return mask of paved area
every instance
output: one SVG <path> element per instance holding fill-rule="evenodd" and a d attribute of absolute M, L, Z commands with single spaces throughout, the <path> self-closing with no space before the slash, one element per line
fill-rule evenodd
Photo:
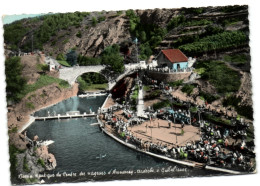
<path fill-rule="evenodd" d="M 184 129 L 184 133 L 182 136 L 181 131 L 181 124 L 177 124 L 171 123 L 171 128 L 169 128 L 169 122 L 165 120 L 162 120 L 157 118 L 155 120 L 143 122 L 141 125 L 137 125 L 132 127 L 128 127 L 128 131 L 129 129 L 133 134 L 139 138 L 141 138 L 146 141 L 152 141 L 157 143 L 157 142 L 168 145 L 173 146 L 184 146 L 187 142 L 192 141 L 198 140 L 200 139 L 199 128 L 195 127 L 191 125 L 185 125 L 183 131 Z M 159 126 L 158 128 L 158 124 L 159 122 Z"/>

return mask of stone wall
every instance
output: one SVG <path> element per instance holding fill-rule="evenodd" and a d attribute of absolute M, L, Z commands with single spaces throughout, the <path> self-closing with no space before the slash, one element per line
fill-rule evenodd
<path fill-rule="evenodd" d="M 152 71 L 148 72 L 148 76 L 154 79 L 156 79 L 160 81 L 169 82 L 180 80 L 188 81 L 186 80 L 188 80 L 190 75 L 191 75 L 191 72 L 186 72 L 176 73 L 172 73 L 156 72 L 150 72 Z"/>

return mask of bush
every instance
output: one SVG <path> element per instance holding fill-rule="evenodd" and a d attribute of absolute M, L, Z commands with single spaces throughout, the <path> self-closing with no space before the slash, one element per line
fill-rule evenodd
<path fill-rule="evenodd" d="M 224 61 L 229 62 L 235 63 L 238 64 L 244 64 L 248 61 L 248 57 L 246 55 L 242 54 L 239 54 L 235 55 L 225 55 L 224 57 Z"/>
<path fill-rule="evenodd" d="M 222 118 L 214 116 L 214 115 L 207 114 L 203 114 L 204 118 L 207 120 L 214 122 L 218 124 L 231 125 L 231 120 L 222 119 Z"/>
<path fill-rule="evenodd" d="M 170 107 L 171 106 L 171 102 L 168 100 L 167 100 L 153 104 L 153 109 L 156 110 L 166 107 Z"/>
<path fill-rule="evenodd" d="M 57 62 L 63 66 L 70 67 L 72 66 L 65 60 L 57 60 Z"/>
<path fill-rule="evenodd" d="M 70 86 L 68 82 L 64 80 L 62 80 L 59 82 L 59 86 L 62 88 L 68 88 Z"/>
<path fill-rule="evenodd" d="M 237 97 L 233 95 L 226 97 L 223 101 L 222 103 L 224 107 L 230 106 L 234 107 L 238 114 L 243 116 L 249 119 L 253 119 L 253 110 L 252 106 L 246 105 L 248 106 L 244 105 L 240 105 L 241 101 L 241 97 Z"/>
<path fill-rule="evenodd" d="M 44 168 L 46 167 L 45 164 L 44 160 L 40 158 L 39 158 L 37 162 L 39 164 Z"/>
<path fill-rule="evenodd" d="M 208 101 L 206 102 L 211 103 L 219 98 L 219 96 L 212 95 L 208 93 L 201 91 L 200 90 L 199 96 L 203 97 L 205 101 Z"/>
<path fill-rule="evenodd" d="M 26 107 L 31 110 L 32 109 L 36 108 L 35 107 L 33 103 L 31 102 L 26 102 Z"/>
<path fill-rule="evenodd" d="M 161 91 L 160 90 L 156 90 L 154 91 L 153 91 L 149 94 L 146 96 L 145 95 L 145 99 L 149 99 L 147 100 L 151 99 L 154 99 L 158 97 L 160 97 L 161 93 Z"/>
<path fill-rule="evenodd" d="M 218 61 L 201 61 L 196 65 L 196 69 L 202 68 L 206 68 L 204 72 L 202 72 L 201 77 L 202 79 L 207 80 L 215 87 L 216 87 L 218 93 L 223 93 L 223 94 L 231 92 L 237 92 L 239 88 L 241 83 L 240 80 L 240 73 L 228 67 L 224 62 Z"/>
<path fill-rule="evenodd" d="M 187 93 L 187 95 L 190 95 L 195 87 L 194 85 L 185 84 L 182 88 L 181 91 Z"/>
<path fill-rule="evenodd" d="M 105 16 L 101 16 L 99 17 L 98 18 L 98 23 L 99 23 L 106 20 L 106 17 Z"/>
<path fill-rule="evenodd" d="M 37 64 L 37 69 L 41 71 L 44 71 L 45 72 L 49 70 L 49 66 L 46 64 Z"/>
<path fill-rule="evenodd" d="M 170 81 L 169 86 L 173 87 L 177 87 L 181 85 L 182 85 L 183 81 L 184 80 L 179 80 L 175 81 L 171 82 Z"/>
<path fill-rule="evenodd" d="M 56 60 L 60 60 L 63 61 L 65 60 L 65 58 L 64 54 L 60 53 L 59 53 L 56 58 Z"/>
<path fill-rule="evenodd" d="M 98 22 L 96 18 L 97 17 L 92 17 L 92 26 L 96 27 L 94 26 L 96 26 Z"/>
<path fill-rule="evenodd" d="M 14 179 L 18 176 L 16 176 L 17 174 L 16 170 L 17 164 L 17 160 L 16 155 L 20 153 L 22 153 L 26 150 L 21 150 L 15 147 L 15 145 L 9 145 L 9 150 L 10 164 L 11 164 L 10 166 L 11 178 L 15 178 Z"/>
<path fill-rule="evenodd" d="M 31 171 L 31 168 L 30 170 L 26 157 L 24 157 L 23 164 L 23 170 L 28 173 L 32 172 Z"/>
<path fill-rule="evenodd" d="M 77 31 L 79 32 L 75 35 L 79 38 L 83 37 L 82 36 L 81 31 Z"/>

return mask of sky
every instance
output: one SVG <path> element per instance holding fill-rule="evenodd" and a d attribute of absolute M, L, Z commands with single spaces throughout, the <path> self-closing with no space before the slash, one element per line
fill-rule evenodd
<path fill-rule="evenodd" d="M 257 144 L 256 148 L 258 165 L 259 163 L 259 138 L 257 137 L 259 132 L 260 114 L 256 114 L 260 111 L 260 82 L 259 84 L 260 75 L 259 71 L 260 67 L 258 54 L 260 54 L 258 50 L 260 41 L 259 38 L 259 19 L 260 15 L 259 6 L 260 1 L 254 0 L 159 0 L 161 1 L 155 0 L 144 1 L 136 0 L 127 1 L 117 0 L 98 0 L 94 1 L 78 0 L 65 0 L 61 1 L 49 0 L 40 1 L 30 0 L 7 0 L 5 1 L 1 1 L 0 12 L 0 16 L 7 15 L 20 15 L 24 14 L 31 15 L 39 15 L 39 13 L 58 12 L 92 11 L 111 10 L 143 9 L 166 8 L 194 7 L 207 6 L 220 6 L 241 4 L 239 5 L 248 4 L 249 6 L 250 32 L 250 50 L 252 58 L 251 64 L 252 66 L 251 70 L 253 83 L 254 117 L 254 124 L 256 131 L 256 140 Z M 132 185 L 140 185 L 142 184 L 151 186 L 154 185 L 190 185 L 194 186 L 207 184 L 211 186 L 218 185 L 244 185 L 255 184 L 260 174 L 254 175 L 236 176 L 192 178 L 144 180 L 126 181 L 102 182 L 88 182 L 88 185 L 93 186 L 105 185 L 108 186 L 119 186 L 123 185 L 127 186 Z M 1 162 L 0 171 L 0 179 L 1 185 L 8 186 L 10 183 L 8 144 L 7 125 L 7 114 L 5 95 L 4 55 L 3 46 L 3 30 L 2 25 L 10 22 L 17 18 L 16 16 L 8 16 L 4 20 L 0 19 L 0 91 L 0 112 L 1 116 L 0 131 L 0 145 L 1 149 L 0 158 Z M 51 186 L 57 186 L 86 185 L 86 183 L 72 183 L 68 184 L 54 184 Z"/>
<path fill-rule="evenodd" d="M 3 15 L 2 20 L 3 18 L 3 24 L 9 24 L 17 20 L 20 20 L 26 18 L 39 16 L 44 14 L 22 14 L 20 15 Z"/>

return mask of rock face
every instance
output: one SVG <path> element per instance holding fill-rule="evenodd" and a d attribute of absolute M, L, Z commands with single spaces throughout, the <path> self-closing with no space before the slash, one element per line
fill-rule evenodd
<path fill-rule="evenodd" d="M 52 84 L 41 88 L 34 92 L 29 94 L 24 98 L 22 100 L 20 103 L 13 106 L 13 109 L 10 110 L 7 115 L 8 117 L 8 124 L 9 128 L 17 127 L 19 130 L 29 119 L 29 114 L 44 107 L 57 103 L 61 101 L 77 95 L 78 89 L 78 84 L 74 84 L 74 86 L 66 89 L 62 89 L 56 84 Z M 28 103 L 30 103 L 30 107 L 29 108 Z"/>
<path fill-rule="evenodd" d="M 62 37 L 57 40 L 55 47 L 58 50 L 53 50 L 54 46 L 51 46 L 51 42 L 47 43 L 44 47 L 44 52 L 48 53 L 52 52 L 54 56 L 60 53 L 67 53 L 68 50 L 74 47 L 76 47 L 77 52 L 81 54 L 81 55 L 90 56 L 94 57 L 99 55 L 103 50 L 106 47 L 113 44 L 120 43 L 131 38 L 130 33 L 128 27 L 128 18 L 122 15 L 120 16 L 113 16 L 113 12 L 105 14 L 106 20 L 99 23 L 95 26 L 91 26 L 91 19 L 96 15 L 93 13 L 86 19 L 80 28 L 71 28 L 70 35 L 67 39 L 68 39 L 64 45 L 64 38 Z M 80 38 L 75 35 L 80 31 L 82 35 Z M 58 35 L 65 35 L 62 32 Z M 88 27 L 86 30 L 86 25 Z"/>
<path fill-rule="evenodd" d="M 45 166 L 47 170 L 53 170 L 57 165 L 56 160 L 53 154 L 49 153 L 48 151 L 48 147 L 46 146 L 42 146 L 38 148 L 37 148 L 36 152 L 39 157 L 45 162 Z"/>
<path fill-rule="evenodd" d="M 172 17 L 177 15 L 179 11 L 176 9 L 160 9 L 156 8 L 158 9 L 142 10 L 136 10 L 137 15 L 140 16 L 140 19 L 142 23 L 147 24 L 155 24 L 159 26 L 160 27 L 165 28 Z"/>

